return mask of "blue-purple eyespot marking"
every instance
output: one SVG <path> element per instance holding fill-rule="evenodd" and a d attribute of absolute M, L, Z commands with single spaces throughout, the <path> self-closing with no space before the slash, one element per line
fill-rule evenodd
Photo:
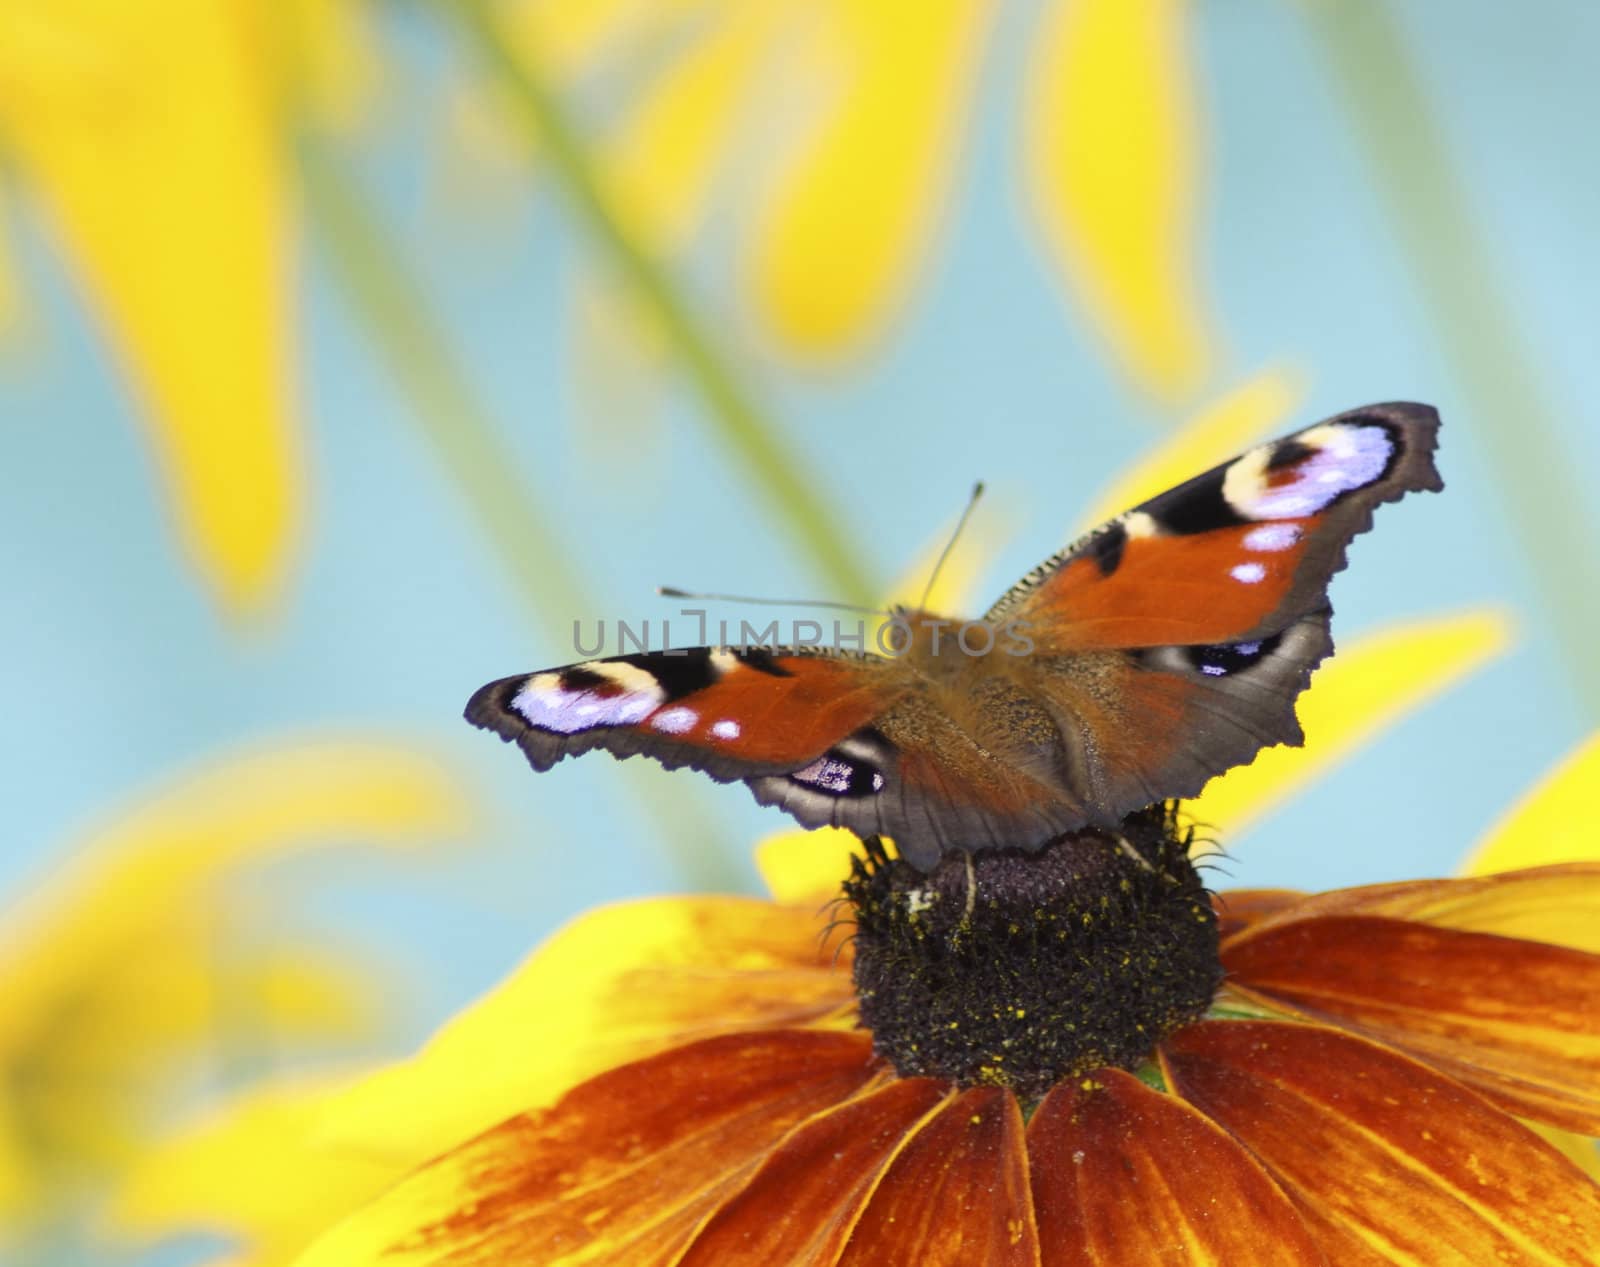
<path fill-rule="evenodd" d="M 747 668 L 780 676 L 786 675 L 772 665 L 770 656 L 725 648 L 696 648 L 679 655 L 638 655 L 591 661 L 530 676 L 510 701 L 510 707 L 536 729 L 559 734 L 574 734 L 593 729 L 647 723 L 652 729 L 667 735 L 685 735 L 701 722 L 701 714 L 694 708 L 672 702 L 711 685 L 734 669 Z M 713 722 L 708 731 L 715 740 L 733 741 L 743 732 L 739 722 L 724 718 Z"/>
<path fill-rule="evenodd" d="M 872 791 L 882 790 L 884 780 L 881 773 L 840 758 L 825 755 L 802 769 L 791 774 L 792 779 L 833 795 L 845 796 L 866 790 L 860 786 L 864 779 Z"/>
<path fill-rule="evenodd" d="M 511 700 L 511 707 L 536 729 L 570 735 L 598 727 L 636 724 L 650 715 L 662 702 L 665 694 L 653 674 L 628 663 L 593 661 L 558 672 L 533 674 Z"/>
<path fill-rule="evenodd" d="M 785 776 L 791 783 L 831 797 L 848 798 L 876 795 L 886 787 L 884 768 L 891 757 L 885 740 L 870 727 L 848 737 L 806 766 Z"/>
<path fill-rule="evenodd" d="M 1346 493 L 1371 485 L 1383 477 L 1395 453 L 1395 441 L 1388 430 L 1382 426 L 1330 424 L 1310 429 L 1283 443 L 1256 448 L 1227 467 L 1221 491 L 1230 509 L 1247 520 L 1272 520 L 1298 518 L 1318 514 Z"/>

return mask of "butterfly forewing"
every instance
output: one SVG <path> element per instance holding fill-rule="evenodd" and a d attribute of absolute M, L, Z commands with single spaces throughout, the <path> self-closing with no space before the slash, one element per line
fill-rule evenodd
<path fill-rule="evenodd" d="M 1373 508 L 1412 491 L 1443 487 L 1432 461 L 1439 418 L 1428 406 L 1396 403 L 1357 409 L 1254 449 L 1144 503 L 1100 528 L 1042 565 L 991 608 L 989 619 L 1022 622 L 1036 641 L 1063 650 L 1216 644 L 1272 636 L 1325 604 L 1328 579 L 1345 564 L 1345 549 L 1354 536 L 1370 527 Z"/>

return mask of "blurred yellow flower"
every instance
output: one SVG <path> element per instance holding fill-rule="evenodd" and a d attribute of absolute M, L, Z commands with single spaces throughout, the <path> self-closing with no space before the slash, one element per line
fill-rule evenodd
<path fill-rule="evenodd" d="M 1162 398 L 1181 403 L 1207 384 L 1212 357 L 1211 315 L 1199 292 L 1196 264 L 1200 112 L 1190 82 L 1186 0 L 1156 0 L 1132 5 L 1117 0 L 1057 0 L 1033 51 L 1025 164 L 1047 238 L 1090 316 L 1134 379 Z"/>
<path fill-rule="evenodd" d="M 7 0 L 0 4 L 0 130 L 24 190 L 38 204 L 126 378 L 163 475 L 176 531 L 189 557 L 226 612 L 247 615 L 269 606 L 287 577 L 301 528 L 305 492 L 292 327 L 295 260 L 291 145 L 297 110 L 315 108 L 350 116 L 366 63 L 353 46 L 353 6 L 345 0 L 156 0 L 132 6 L 109 0 L 64 0 L 47 6 Z"/>
<path fill-rule="evenodd" d="M 370 969 L 347 954 L 288 941 L 243 882 L 255 866 L 307 849 L 356 842 L 389 846 L 427 843 L 462 832 L 468 817 L 465 797 L 433 761 L 389 743 L 323 740 L 281 745 L 216 760 L 74 842 L 51 877 L 8 910 L 0 939 L 0 1240 L 24 1233 L 81 1185 L 121 1166 L 146 1141 L 188 1077 L 221 1075 L 233 1063 L 288 1049 L 359 1043 L 371 1037 L 382 996 Z"/>
<path fill-rule="evenodd" d="M 634 89 L 617 116 L 596 129 L 595 159 L 624 227 L 645 249 L 666 257 L 682 254 L 708 225 L 731 223 L 735 266 L 751 308 L 778 346 L 805 360 L 829 363 L 858 351 L 896 319 L 919 278 L 951 199 L 997 4 L 990 0 L 960 0 L 931 7 L 907 0 L 863 6 L 846 0 L 781 0 L 755 5 L 719 0 L 571 5 L 554 0 L 519 0 L 503 10 L 507 30 L 521 61 L 575 99 L 587 82 L 620 76 Z M 1046 10 L 1036 39 L 1025 108 L 1025 166 L 1046 241 L 1095 324 L 1137 382 L 1163 399 L 1187 401 L 1210 378 L 1213 338 L 1195 267 L 1199 112 L 1190 85 L 1183 0 L 1131 6 L 1107 0 L 1060 0 Z"/>

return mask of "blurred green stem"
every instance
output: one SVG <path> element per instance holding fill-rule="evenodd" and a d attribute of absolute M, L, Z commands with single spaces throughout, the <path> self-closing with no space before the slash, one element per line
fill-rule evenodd
<path fill-rule="evenodd" d="M 553 612 L 589 612 L 597 609 L 568 568 L 558 533 L 543 519 L 537 494 L 517 477 L 518 465 L 450 352 L 443 330 L 435 323 L 419 283 L 411 275 L 402 251 L 322 140 L 306 135 L 300 145 L 302 181 L 312 220 L 328 241 L 327 260 L 398 382 L 427 440 L 460 491 L 532 617 L 546 621 Z"/>
<path fill-rule="evenodd" d="M 552 614 L 598 611 L 568 567 L 569 552 L 540 512 L 537 492 L 519 479 L 517 457 L 499 440 L 499 431 L 452 354 L 400 247 L 321 139 L 309 130 L 301 136 L 299 151 L 302 186 L 312 222 L 327 239 L 327 261 L 375 342 L 431 446 L 508 574 L 536 625 L 548 628 Z M 669 781 L 655 793 L 651 821 L 664 838 L 678 870 L 693 887 L 734 892 L 742 887 L 728 844 L 703 825 L 711 818 L 696 807 L 688 788 Z"/>
<path fill-rule="evenodd" d="M 1436 120 L 1387 5 L 1369 0 L 1351 4 L 1323 0 L 1308 7 L 1319 26 L 1319 40 L 1363 150 L 1438 340 L 1468 404 L 1468 418 L 1493 466 L 1523 558 L 1550 614 L 1571 683 L 1591 722 L 1600 716 L 1600 659 L 1593 654 L 1595 631 L 1600 625 L 1600 537 L 1586 512 L 1591 500 L 1575 479 L 1573 461 L 1563 449 L 1548 392 L 1514 318 L 1513 296 L 1493 270 L 1491 245 L 1472 216 L 1469 193 L 1451 162 L 1447 137 Z"/>
<path fill-rule="evenodd" d="M 796 538 L 804 543 L 841 600 L 872 602 L 878 595 L 840 527 L 840 519 L 815 492 L 823 484 L 787 446 L 779 432 L 755 405 L 733 369 L 710 340 L 662 265 L 625 231 L 583 143 L 556 96 L 531 59 L 517 56 L 484 0 L 445 0 L 438 9 L 460 25 L 504 89 L 513 114 L 527 141 L 558 175 L 575 211 L 651 313 L 704 402 L 708 421 L 780 512 Z"/>

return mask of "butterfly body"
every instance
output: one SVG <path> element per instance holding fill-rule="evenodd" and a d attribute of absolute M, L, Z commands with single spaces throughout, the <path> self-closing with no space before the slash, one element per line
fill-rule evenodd
<path fill-rule="evenodd" d="M 1389 403 L 1350 412 L 1242 455 L 1112 520 L 1039 565 L 977 621 L 959 621 L 912 609 L 894 613 L 884 655 L 825 648 L 703 648 L 615 657 L 490 682 L 468 703 L 467 718 L 518 743 L 537 770 L 592 747 L 697 768 L 721 781 L 742 780 L 761 803 L 777 805 L 808 827 L 832 824 L 893 838 L 903 857 L 927 870 L 946 852 L 1012 847 L 1031 849 L 1086 825 L 1111 827 L 1145 804 L 1193 795 L 1211 778 L 1272 744 L 1302 742 L 1293 702 L 1331 646 L 1327 586 L 1353 536 L 1370 526 L 1373 507 L 1410 491 L 1442 487 L 1432 461 L 1438 417 L 1427 406 Z"/>

